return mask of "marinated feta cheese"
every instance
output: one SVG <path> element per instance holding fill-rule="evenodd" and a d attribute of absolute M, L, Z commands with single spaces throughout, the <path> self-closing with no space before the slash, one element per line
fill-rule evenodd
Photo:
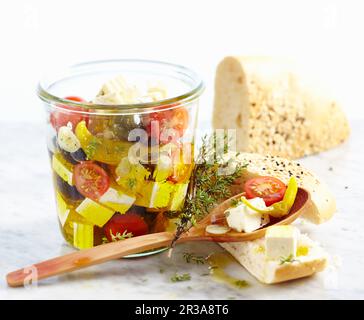
<path fill-rule="evenodd" d="M 76 208 L 76 212 L 80 214 L 82 216 L 88 221 L 100 227 L 104 226 L 109 219 L 114 215 L 115 211 L 103 206 L 100 204 L 88 198 L 84 198 L 86 199 Z"/>
<path fill-rule="evenodd" d="M 59 176 L 70 185 L 73 186 L 73 173 L 61 159 L 59 156 L 55 155 L 53 155 L 52 160 L 52 167 L 55 173 Z"/>
<path fill-rule="evenodd" d="M 170 199 L 171 194 L 173 190 L 173 184 L 166 182 L 158 182 L 146 181 L 143 187 L 143 194 L 140 194 L 137 198 L 135 204 L 141 206 L 149 208 L 163 208 L 168 206 Z"/>
<path fill-rule="evenodd" d="M 131 207 L 135 200 L 135 197 L 132 197 L 125 194 L 111 187 L 100 197 L 99 202 L 111 208 L 120 213 L 124 213 Z"/>
<path fill-rule="evenodd" d="M 73 225 L 74 246 L 79 249 L 85 249 L 93 247 L 94 243 L 94 229 L 93 225 L 74 222 Z"/>
<path fill-rule="evenodd" d="M 171 194 L 169 206 L 169 210 L 172 211 L 176 211 L 180 210 L 184 202 L 188 189 L 188 183 L 181 183 L 174 185 L 172 194 Z"/>
<path fill-rule="evenodd" d="M 167 91 L 163 84 L 152 84 L 147 86 L 137 85 L 131 82 L 126 81 L 123 76 L 120 75 L 110 80 L 103 85 L 99 93 L 95 99 L 94 98 L 94 103 L 105 104 L 124 104 L 145 103 L 159 101 L 167 98 Z"/>
<path fill-rule="evenodd" d="M 297 248 L 297 244 L 299 233 L 298 229 L 293 226 L 289 225 L 285 225 L 281 226 L 272 226 L 268 228 L 265 237 L 265 243 L 266 251 L 265 249 L 266 258 L 270 260 L 276 260 L 284 258 L 292 257 L 292 258 L 296 257 Z"/>
<path fill-rule="evenodd" d="M 66 151 L 71 153 L 75 152 L 81 148 L 81 145 L 79 140 L 72 130 L 72 125 L 68 126 L 63 126 L 59 128 L 57 136 L 57 143 L 60 148 Z"/>
<path fill-rule="evenodd" d="M 70 209 L 68 209 L 67 204 L 64 200 L 59 192 L 56 192 L 57 214 L 58 213 L 59 220 L 63 228 L 65 224 L 65 222 L 66 222 L 70 212 Z"/>
<path fill-rule="evenodd" d="M 173 165 L 172 158 L 166 155 L 163 154 L 159 156 L 158 162 L 155 171 L 154 169 L 153 177 L 157 182 L 164 181 L 173 173 Z"/>
<path fill-rule="evenodd" d="M 225 211 L 226 219 L 229 227 L 239 232 L 251 232 L 258 229 L 269 222 L 269 215 L 263 215 L 248 207 L 243 203 L 233 208 L 230 208 Z M 263 210 L 267 208 L 266 207 L 264 200 L 258 197 L 248 201 L 255 207 Z"/>

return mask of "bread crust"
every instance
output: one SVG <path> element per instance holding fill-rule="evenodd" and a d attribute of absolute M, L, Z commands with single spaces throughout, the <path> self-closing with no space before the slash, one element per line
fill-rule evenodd
<path fill-rule="evenodd" d="M 224 59 L 218 66 L 215 81 L 215 95 L 213 121 L 214 128 L 237 129 L 237 135 L 238 150 L 243 151 L 263 154 L 267 153 L 287 158 L 294 159 L 326 150 L 336 146 L 346 140 L 350 133 L 348 121 L 337 100 L 333 98 L 316 84 L 312 85 L 308 79 L 294 62 L 282 58 L 260 57 L 247 57 L 231 56 Z"/>
<path fill-rule="evenodd" d="M 297 161 L 285 159 L 280 157 L 272 156 L 265 156 L 254 153 L 240 153 L 237 157 L 233 157 L 237 163 L 247 165 L 243 171 L 241 177 L 235 181 L 231 191 L 234 195 L 240 193 L 245 182 L 249 179 L 258 176 L 272 176 L 277 178 L 287 184 L 291 176 L 295 177 L 299 185 L 310 193 L 311 200 L 309 204 L 311 207 L 305 211 L 304 218 L 315 224 L 320 224 L 330 219 L 336 211 L 336 201 L 326 184 L 320 181 L 315 174 L 308 170 Z"/>

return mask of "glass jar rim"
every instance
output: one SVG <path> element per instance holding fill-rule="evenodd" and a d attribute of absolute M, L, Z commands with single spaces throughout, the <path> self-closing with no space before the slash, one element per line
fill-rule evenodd
<path fill-rule="evenodd" d="M 133 59 L 112 59 L 108 60 L 97 60 L 76 64 L 66 68 L 65 72 L 80 69 L 86 69 L 91 66 L 98 65 L 104 65 L 116 63 L 133 63 L 146 64 L 150 66 L 169 68 L 177 74 L 184 74 L 194 81 L 194 85 L 192 89 L 187 91 L 184 93 L 165 99 L 153 102 L 148 102 L 129 104 L 103 104 L 88 102 L 82 102 L 66 99 L 50 93 L 48 89 L 53 83 L 45 87 L 44 80 L 39 81 L 37 88 L 37 94 L 42 101 L 51 104 L 55 104 L 57 108 L 62 108 L 63 105 L 81 108 L 76 111 L 78 113 L 90 113 L 89 109 L 95 110 L 95 112 L 100 111 L 107 114 L 110 112 L 115 115 L 119 110 L 120 113 L 139 112 L 147 112 L 151 109 L 158 107 L 174 107 L 173 104 L 184 104 L 194 100 L 201 95 L 205 88 L 204 83 L 197 73 L 186 67 L 177 64 L 155 60 Z"/>

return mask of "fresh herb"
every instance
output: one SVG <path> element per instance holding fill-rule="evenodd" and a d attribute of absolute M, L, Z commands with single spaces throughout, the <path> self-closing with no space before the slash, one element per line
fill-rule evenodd
<path fill-rule="evenodd" d="M 240 199 L 232 199 L 231 201 L 231 205 L 232 207 L 236 207 L 242 203 Z"/>
<path fill-rule="evenodd" d="M 203 256 L 198 256 L 192 253 L 184 252 L 183 255 L 184 260 L 188 263 L 205 264 L 206 260 Z"/>
<path fill-rule="evenodd" d="M 127 184 L 130 189 L 134 189 L 135 185 L 136 187 L 137 182 L 136 178 L 128 178 L 127 180 Z"/>
<path fill-rule="evenodd" d="M 111 230 L 110 231 L 110 235 L 113 243 L 114 242 L 121 240 L 125 240 L 125 239 L 133 237 L 133 235 L 130 231 L 128 234 L 127 230 L 123 230 L 125 231 L 121 234 L 120 232 L 115 233 L 117 234 L 115 235 L 113 234 Z M 105 237 L 103 237 L 102 240 L 103 243 L 107 243 L 109 242 L 107 238 Z"/>
<path fill-rule="evenodd" d="M 215 204 L 222 200 L 227 198 L 231 195 L 230 188 L 236 178 L 240 177 L 243 169 L 247 165 L 234 164 L 231 159 L 228 161 L 224 161 L 223 154 L 216 154 L 216 136 L 214 135 L 209 139 L 206 135 L 202 140 L 202 146 L 197 157 L 195 166 L 192 173 L 187 196 L 181 213 L 179 216 L 179 220 L 176 224 L 177 226 L 175 236 L 171 245 L 172 248 L 180 236 L 196 224 L 196 222 L 206 216 Z M 224 152 L 227 146 L 224 138 Z M 229 174 L 224 174 L 224 170 L 229 171 Z"/>
<path fill-rule="evenodd" d="M 100 147 L 101 143 L 97 138 L 93 137 L 92 138 L 87 146 L 84 151 L 85 151 L 86 155 L 87 155 L 88 159 L 92 159 L 94 157 L 96 150 Z"/>
<path fill-rule="evenodd" d="M 170 279 L 172 282 L 176 282 L 187 281 L 191 280 L 191 277 L 189 273 L 179 274 L 175 273 Z"/>
<path fill-rule="evenodd" d="M 280 265 L 283 265 L 285 263 L 291 263 L 296 261 L 291 253 L 289 256 L 285 258 L 286 257 L 281 257 L 280 260 Z"/>
<path fill-rule="evenodd" d="M 238 281 L 234 281 L 236 282 L 234 283 L 236 287 L 241 288 L 247 287 L 248 286 L 248 282 L 244 280 L 236 280 Z"/>

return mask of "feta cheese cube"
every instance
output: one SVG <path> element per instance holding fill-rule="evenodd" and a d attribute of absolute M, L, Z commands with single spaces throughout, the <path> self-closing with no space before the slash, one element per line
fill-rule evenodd
<path fill-rule="evenodd" d="M 292 257 L 296 257 L 297 245 L 297 241 L 299 233 L 298 229 L 293 226 L 289 225 L 285 225 L 281 226 L 272 226 L 268 228 L 265 236 L 266 258 L 270 260 L 277 260 L 283 258 Z"/>
<path fill-rule="evenodd" d="M 79 249 L 85 249 L 93 247 L 94 241 L 94 229 L 93 225 L 85 224 L 75 222 L 73 223 L 74 237 L 74 246 Z"/>
<path fill-rule="evenodd" d="M 70 209 L 67 206 L 67 204 L 62 197 L 59 192 L 56 192 L 56 197 L 57 211 L 60 223 L 62 223 L 61 224 L 63 228 L 65 224 L 68 217 L 70 213 Z"/>
<path fill-rule="evenodd" d="M 258 229 L 265 224 L 269 223 L 269 216 L 267 215 L 263 216 L 261 213 L 254 211 L 256 210 L 251 209 L 244 204 L 241 204 L 234 208 L 231 208 L 225 211 L 227 222 L 230 228 L 234 229 L 239 232 L 250 232 L 254 231 Z M 251 204 L 260 209 L 264 209 L 266 208 L 263 198 L 255 198 L 248 201 L 251 203 Z"/>
<path fill-rule="evenodd" d="M 121 192 L 111 187 L 100 197 L 99 202 L 112 209 L 122 214 L 124 213 L 131 207 L 135 200 L 135 197 L 128 196 L 128 195 Z"/>
<path fill-rule="evenodd" d="M 100 227 L 103 227 L 110 218 L 114 215 L 115 211 L 103 206 L 96 202 L 88 198 L 85 198 L 81 204 L 76 208 L 76 212 L 82 216 L 88 221 Z"/>

